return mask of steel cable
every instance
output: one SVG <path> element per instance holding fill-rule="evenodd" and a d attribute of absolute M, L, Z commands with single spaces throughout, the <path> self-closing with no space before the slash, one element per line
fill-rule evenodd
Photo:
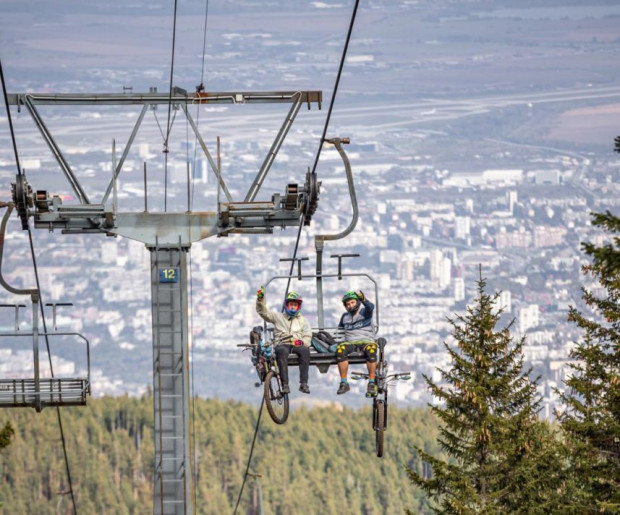
<path fill-rule="evenodd" d="M 170 72 L 169 95 L 166 138 L 164 144 L 165 161 L 164 192 L 165 196 L 164 201 L 164 212 L 167 212 L 167 188 L 168 166 L 168 143 L 171 130 L 171 123 L 170 119 L 171 115 L 172 97 L 175 53 L 176 31 L 177 9 L 177 0 L 175 0 L 174 4 L 173 27 L 172 44 L 171 61 Z"/>
<path fill-rule="evenodd" d="M 54 374 L 46 323 L 41 292 L 35 253 L 34 249 L 31 229 L 28 224 L 28 230 L 29 242 L 32 258 L 35 277 L 40 303 L 40 310 L 45 337 L 51 376 L 53 378 Z M 71 476 L 63 425 L 60 408 L 56 405 L 57 418 L 60 432 L 68 484 L 72 502 L 73 512 L 77 515 L 77 511 Z M 10 129 L 16 163 L 18 170 L 18 176 L 22 175 L 18 154 L 15 136 L 8 101 L 8 96 L 5 83 L 2 64 L 0 59 L 0 76 Z"/>
<path fill-rule="evenodd" d="M 312 173 L 315 173 L 318 162 L 329 124 L 341 76 L 354 24 L 359 3 L 359 0 L 356 0 L 350 22 L 345 43 L 340 62 L 336 80 L 323 132 L 313 167 Z M 237 501 L 234 512 L 236 514 L 247 477 L 250 464 L 252 459 L 255 442 L 260 420 L 260 416 L 264 403 L 264 397 L 263 397 L 251 449 L 243 481 Z M 285 299 L 289 288 L 293 271 L 301 233 L 303 226 L 304 215 L 302 214 L 300 221 L 300 225 L 293 254 L 285 296 Z"/>
<path fill-rule="evenodd" d="M 249 469 L 251 463 L 253 452 L 260 423 L 263 408 L 265 401 L 265 399 L 263 395 L 260 408 L 253 438 L 249 457 L 248 459 L 243 481 L 238 497 L 234 511 L 234 515 L 236 515 L 247 478 Z"/>

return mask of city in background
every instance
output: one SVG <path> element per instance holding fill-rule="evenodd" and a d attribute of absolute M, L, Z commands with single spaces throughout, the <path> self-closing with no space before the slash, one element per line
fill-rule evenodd
<path fill-rule="evenodd" d="M 346 239 L 326 244 L 326 254 L 359 253 L 361 257 L 343 261 L 346 272 L 367 273 L 377 282 L 329 280 L 324 291 L 328 324 L 335 325 L 343 309 L 339 299 L 347 289 L 362 289 L 372 299 L 378 295 L 380 334 L 388 339 L 388 359 L 393 370 L 412 370 L 414 381 L 398 383 L 393 395 L 400 406 L 431 402 L 422 374 L 438 379 L 438 369 L 450 366 L 443 344 L 451 340 L 449 320 L 472 302 L 480 269 L 490 291 L 501 292 L 498 302 L 515 338 L 526 337 L 525 357 L 534 377 L 539 376 L 545 416 L 551 416 L 556 400 L 554 387 L 562 387 L 570 348 L 582 335 L 566 321 L 569 305 L 581 306 L 581 286 L 596 287 L 581 273 L 583 241 L 604 242 L 590 224 L 591 211 L 618 210 L 620 157 L 613 153 L 613 138 L 619 133 L 620 85 L 616 63 L 620 45 L 617 29 L 620 7 L 611 2 L 496 2 L 375 2 L 361 6 L 327 137 L 351 137 L 346 149 L 352 165 L 360 211 L 358 226 Z M 323 109 L 300 112 L 257 199 L 268 199 L 291 182 L 301 183 L 317 152 L 352 6 L 344 3 L 274 2 L 268 7 L 249 2 L 211 2 L 205 65 L 201 71 L 203 2 L 185 2 L 173 84 L 191 91 L 203 81 L 207 91 L 324 90 Z M 170 13 L 164 3 L 106 5 L 70 11 L 60 2 L 48 2 L 31 17 L 27 2 L 2 7 L 0 49 L 8 92 L 144 92 L 154 87 L 167 92 L 170 66 Z M 44 302 L 73 302 L 57 310 L 56 327 L 82 332 L 92 342 L 93 395 L 143 394 L 152 381 L 150 282 L 148 250 L 140 243 L 101 235 L 65 235 L 38 230 L 33 235 Z M 293 254 L 298 231 L 289 229 L 272 234 L 208 239 L 192 245 L 190 280 L 193 380 L 195 394 L 252 401 L 260 399 L 249 358 L 235 347 L 260 320 L 254 309 L 255 290 L 272 276 L 288 274 L 290 264 L 278 261 Z M 149 166 L 148 209 L 170 211 L 214 211 L 217 205 L 216 181 L 183 118 L 176 113 L 166 174 L 161 130 L 170 114 L 161 109 L 150 112 L 119 177 L 119 210 L 144 210 L 143 162 Z M 101 198 L 112 174 L 112 142 L 122 149 L 140 109 L 51 107 L 41 110 L 51 131 L 92 198 Z M 221 137 L 222 172 L 235 199 L 245 195 L 289 107 L 244 105 L 195 108 L 192 112 L 211 151 Z M 298 257 L 309 257 L 303 271 L 314 274 L 314 235 L 342 231 L 350 221 L 351 210 L 344 168 L 335 149 L 324 148 L 317 170 L 322 185 L 318 211 L 299 239 Z M 21 163 L 33 188 L 61 195 L 65 204 L 75 202 L 58 166 L 26 112 L 12 111 Z M 27 234 L 14 216 L 8 230 L 1 270 L 9 283 L 32 288 L 34 277 Z M 336 397 L 337 373 L 334 366 L 326 376 L 312 370 L 310 402 L 364 403 L 360 388 L 344 398 Z M 16 171 L 4 105 L 0 111 L 0 176 L 4 200 L 8 200 Z M 29 368 L 33 357 L 28 345 L 2 343 L 2 375 Z M 314 282 L 306 280 L 291 285 L 305 297 L 304 310 L 313 325 L 317 322 Z M 60 350 L 55 372 L 70 374 L 85 366 L 70 348 Z M 278 281 L 267 288 L 268 305 L 279 310 L 286 284 Z M 1 308 L 0 319 L 4 332 L 14 327 L 14 309 Z M 30 327 L 30 308 L 20 309 L 20 329 Z M 1 303 L 25 302 L 3 291 Z M 327 258 L 326 272 L 336 272 L 337 262 Z M 192 178 L 188 206 L 187 165 Z"/>

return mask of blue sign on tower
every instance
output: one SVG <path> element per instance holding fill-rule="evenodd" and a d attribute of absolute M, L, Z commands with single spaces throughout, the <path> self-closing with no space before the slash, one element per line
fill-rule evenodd
<path fill-rule="evenodd" d="M 177 283 L 179 278 L 179 269 L 175 267 L 174 268 L 171 267 L 159 268 L 159 283 Z"/>

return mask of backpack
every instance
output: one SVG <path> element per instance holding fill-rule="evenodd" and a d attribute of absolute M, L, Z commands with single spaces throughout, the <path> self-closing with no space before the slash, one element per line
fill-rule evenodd
<path fill-rule="evenodd" d="M 335 352 L 337 347 L 337 343 L 330 333 L 326 331 L 321 331 L 312 334 L 311 345 L 320 353 L 324 353 Z"/>

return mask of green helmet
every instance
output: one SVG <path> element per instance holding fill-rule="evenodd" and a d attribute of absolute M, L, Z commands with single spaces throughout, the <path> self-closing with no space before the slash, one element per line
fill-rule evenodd
<path fill-rule="evenodd" d="M 300 303 L 300 305 L 303 301 L 303 300 L 302 296 L 293 291 L 292 291 L 287 294 L 285 301 L 287 302 L 290 301 L 296 301 Z"/>
<path fill-rule="evenodd" d="M 352 299 L 353 300 L 359 301 L 359 297 L 355 291 L 347 291 L 344 295 L 342 299 L 342 303 L 345 305 L 347 301 Z"/>
<path fill-rule="evenodd" d="M 297 315 L 300 311 L 303 300 L 301 296 L 295 292 L 291 290 L 287 295 L 285 299 L 284 306 L 284 310 L 287 315 L 292 317 Z M 299 303 L 296 307 L 292 308 L 288 308 L 288 303 L 292 301 Z"/>

